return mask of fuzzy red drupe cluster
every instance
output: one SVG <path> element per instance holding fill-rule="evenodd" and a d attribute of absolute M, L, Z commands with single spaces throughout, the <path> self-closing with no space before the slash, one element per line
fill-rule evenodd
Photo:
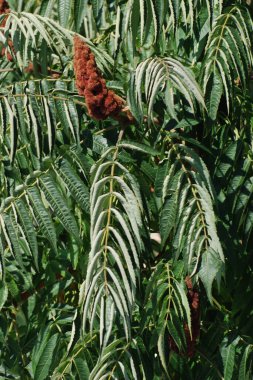
<path fill-rule="evenodd" d="M 200 311 L 199 294 L 197 290 L 193 289 L 191 278 L 188 275 L 185 280 L 187 288 L 187 296 L 190 307 L 191 313 L 192 336 L 191 338 L 189 327 L 185 322 L 184 324 L 184 329 L 186 340 L 187 349 L 186 353 L 179 352 L 180 354 L 185 355 L 188 357 L 192 357 L 194 355 L 196 342 L 199 336 L 200 332 Z M 178 348 L 175 343 L 171 336 L 169 338 L 170 349 L 176 352 L 179 353 Z"/>
<path fill-rule="evenodd" d="M 123 100 L 112 91 L 107 89 L 105 80 L 102 77 L 101 73 L 96 64 L 94 55 L 88 46 L 81 38 L 76 35 L 74 38 L 74 68 L 76 80 L 76 86 L 80 95 L 84 95 L 89 114 L 93 118 L 99 120 L 103 120 L 110 116 L 114 117 L 122 110 L 123 104 Z"/>

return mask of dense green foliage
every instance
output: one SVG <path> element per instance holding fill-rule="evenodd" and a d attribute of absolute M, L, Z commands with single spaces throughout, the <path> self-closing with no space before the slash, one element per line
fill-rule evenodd
<path fill-rule="evenodd" d="M 1 31 L 0 39 L 6 50 L 0 65 L 0 184 L 1 198 L 0 221 L 0 379 L 61 379 L 100 380 L 105 379 L 246 380 L 252 378 L 253 340 L 253 234 L 253 113 L 252 58 L 253 11 L 245 1 L 199 0 L 9 0 L 11 11 L 4 26 L 5 15 L 0 16 Z M 108 86 L 126 101 L 134 119 L 95 121 L 87 113 L 84 98 L 77 94 L 73 65 L 73 35 L 80 34 L 91 48 Z M 190 275 L 200 301 L 201 324 L 194 355 L 190 358 L 186 327 L 193 336 L 192 312 L 185 280 Z M 32 70 L 25 69 L 32 63 Z"/>

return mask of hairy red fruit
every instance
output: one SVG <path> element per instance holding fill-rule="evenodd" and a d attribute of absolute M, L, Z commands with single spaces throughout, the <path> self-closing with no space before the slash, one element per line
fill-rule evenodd
<path fill-rule="evenodd" d="M 90 116 L 98 120 L 103 120 L 110 116 L 117 116 L 122 109 L 123 105 L 123 100 L 112 91 L 107 89 L 105 80 L 102 77 L 102 75 L 96 64 L 95 58 L 90 49 L 82 39 L 76 35 L 74 38 L 74 68 L 76 80 L 76 85 L 79 94 L 84 96 L 88 110 Z"/>
<path fill-rule="evenodd" d="M 200 309 L 199 294 L 197 290 L 193 289 L 191 278 L 188 275 L 185 280 L 187 288 L 187 296 L 190 308 L 191 314 L 192 334 L 191 338 L 189 327 L 187 323 L 184 323 L 184 330 L 186 339 L 187 349 L 186 353 L 179 352 L 179 351 L 174 341 L 170 335 L 169 340 L 170 349 L 182 355 L 186 355 L 188 357 L 192 357 L 195 352 L 195 345 L 200 333 Z"/>

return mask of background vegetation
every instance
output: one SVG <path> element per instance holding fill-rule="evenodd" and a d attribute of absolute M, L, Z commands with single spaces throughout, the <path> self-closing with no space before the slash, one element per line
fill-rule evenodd
<path fill-rule="evenodd" d="M 1 0 L 0 121 L 0 237 L 1 266 L 0 277 L 0 379 L 79 379 L 83 380 L 122 379 L 244 380 L 252 378 L 253 320 L 253 264 L 252 260 L 253 192 L 252 162 L 253 134 L 252 44 L 253 28 L 251 2 L 218 0 L 28 0 L 9 0 L 9 6 Z M 73 38 L 76 33 L 89 45 L 108 87 L 125 101 L 121 116 L 97 121 L 87 111 L 85 98 L 77 93 L 73 63 Z"/>

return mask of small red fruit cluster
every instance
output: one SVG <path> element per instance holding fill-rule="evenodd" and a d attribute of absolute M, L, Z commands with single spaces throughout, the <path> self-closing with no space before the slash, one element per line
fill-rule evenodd
<path fill-rule="evenodd" d="M 99 120 L 103 120 L 110 116 L 114 117 L 122 110 L 123 104 L 123 100 L 112 91 L 107 89 L 105 80 L 102 77 L 101 73 L 97 67 L 94 55 L 86 43 L 81 38 L 76 35 L 74 38 L 74 68 L 76 80 L 76 86 L 80 95 L 84 95 L 89 114 L 93 118 Z"/>

